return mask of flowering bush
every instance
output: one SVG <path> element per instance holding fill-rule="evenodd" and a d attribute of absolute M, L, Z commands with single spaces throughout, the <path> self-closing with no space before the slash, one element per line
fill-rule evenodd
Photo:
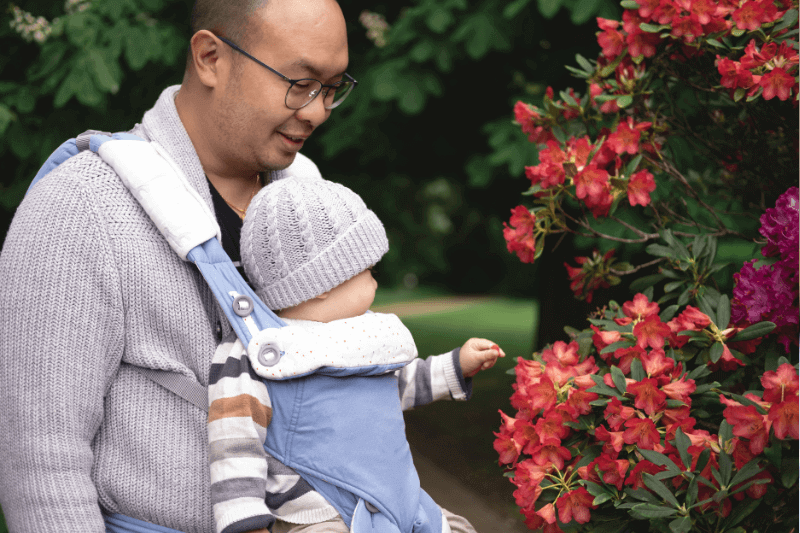
<path fill-rule="evenodd" d="M 626 275 L 644 274 L 629 284 L 631 298 L 620 305 L 612 301 L 592 314 L 588 330 L 565 328 L 570 338 L 549 345 L 529 359 L 519 358 L 511 404 L 517 411 L 512 418 L 504 413 L 494 446 L 516 489 L 514 495 L 529 528 L 547 532 L 570 531 L 757 532 L 797 530 L 798 426 L 798 257 L 797 118 L 798 86 L 797 3 L 789 0 L 622 0 L 622 21 L 598 19 L 600 54 L 595 62 L 576 56 L 579 68 L 567 67 L 587 84 L 584 95 L 571 88 L 556 94 L 549 88 L 540 107 L 518 101 L 514 109 L 516 121 L 538 150 L 538 164 L 524 168 L 533 208 L 517 205 L 503 231 L 509 252 L 530 264 L 544 252 L 546 236 L 565 232 L 624 245 L 623 251 L 605 248 L 565 265 L 574 296 L 591 302 L 595 291 L 621 284 Z M 718 257 L 719 248 L 736 249 L 742 270 L 733 274 Z M 654 258 L 636 265 L 617 259 L 644 251 Z"/>

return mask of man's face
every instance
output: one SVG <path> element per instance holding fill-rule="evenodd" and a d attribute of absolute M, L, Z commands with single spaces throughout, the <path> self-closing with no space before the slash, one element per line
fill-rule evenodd
<path fill-rule="evenodd" d="M 234 65 L 219 92 L 215 126 L 220 129 L 219 142 L 224 143 L 226 157 L 230 166 L 249 172 L 283 169 L 290 165 L 308 137 L 331 113 L 324 108 L 323 98 L 319 97 L 302 109 L 294 110 L 285 107 L 285 97 L 290 84 L 262 66 L 223 44 L 221 52 L 231 54 Z M 265 7 L 255 13 L 252 26 L 258 33 L 251 36 L 244 50 L 291 79 L 314 78 L 327 85 L 341 80 L 348 63 L 348 54 L 345 23 L 338 5 L 332 0 L 270 0 Z"/>

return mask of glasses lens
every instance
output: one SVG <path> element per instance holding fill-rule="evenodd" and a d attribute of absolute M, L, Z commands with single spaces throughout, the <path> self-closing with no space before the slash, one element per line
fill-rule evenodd
<path fill-rule="evenodd" d="M 343 80 L 340 84 L 335 87 L 330 89 L 325 97 L 325 105 L 326 109 L 333 109 L 342 103 L 351 92 L 355 84 L 351 81 L 347 81 Z"/>
<path fill-rule="evenodd" d="M 318 81 L 313 79 L 302 79 L 295 82 L 289 89 L 286 96 L 286 106 L 292 109 L 299 109 L 303 107 L 313 100 L 322 88 L 322 84 Z"/>

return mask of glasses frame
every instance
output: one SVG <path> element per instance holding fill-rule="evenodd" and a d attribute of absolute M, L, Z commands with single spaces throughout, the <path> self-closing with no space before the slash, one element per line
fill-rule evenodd
<path fill-rule="evenodd" d="M 318 80 L 311 78 L 292 79 L 284 75 L 261 61 L 242 49 L 231 41 L 224 37 L 216 35 L 216 37 L 238 52 L 242 54 L 278 76 L 290 84 L 285 97 L 284 102 L 287 108 L 297 110 L 304 108 L 316 99 L 319 95 L 324 93 L 325 98 L 331 89 L 337 89 L 343 82 L 348 82 L 352 83 L 350 89 L 337 101 L 330 106 L 325 106 L 325 109 L 330 110 L 339 106 L 349 95 L 358 83 L 355 79 L 345 72 L 342 77 L 346 78 L 334 84 L 327 85 Z M 321 88 L 311 99 L 300 107 L 295 107 L 289 106 L 288 101 L 289 94 L 296 83 L 303 81 L 312 81 L 320 84 Z"/>

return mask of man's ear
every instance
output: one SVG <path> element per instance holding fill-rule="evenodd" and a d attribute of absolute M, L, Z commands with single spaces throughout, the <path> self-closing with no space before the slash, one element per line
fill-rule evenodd
<path fill-rule="evenodd" d="M 210 31 L 206 30 L 200 30 L 192 36 L 190 43 L 191 51 L 192 67 L 201 83 L 210 88 L 217 86 L 220 80 L 220 65 L 221 67 L 220 43 Z"/>

